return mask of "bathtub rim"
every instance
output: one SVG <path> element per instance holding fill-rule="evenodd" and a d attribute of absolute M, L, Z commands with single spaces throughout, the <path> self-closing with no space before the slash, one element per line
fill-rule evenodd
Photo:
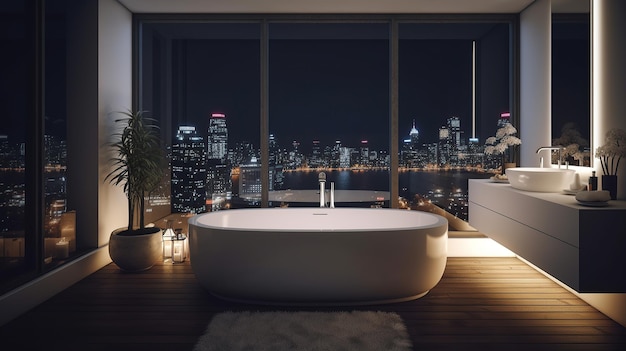
<path fill-rule="evenodd" d="M 265 233 L 293 233 L 295 230 L 298 233 L 331 233 L 336 234 L 341 233 L 350 234 L 354 233 L 388 231 L 409 231 L 419 229 L 436 229 L 445 224 L 446 228 L 446 233 L 449 224 L 446 218 L 438 214 L 422 211 L 387 208 L 363 208 L 355 207 L 323 208 L 312 207 L 284 208 L 272 207 L 274 208 L 243 208 L 197 214 L 188 219 L 188 225 L 193 225 L 199 227 L 227 231 L 243 231 Z M 247 227 L 240 227 L 213 225 L 198 222 L 201 217 L 209 215 L 218 215 L 227 214 L 228 211 L 237 211 L 240 213 L 244 211 L 265 211 L 269 212 L 288 211 L 302 212 L 311 211 L 344 211 L 353 210 L 379 212 L 393 211 L 398 213 L 407 211 L 411 214 L 424 215 L 435 219 L 435 223 L 422 225 L 389 227 L 360 227 L 352 229 L 344 228 L 336 229 L 330 228 L 318 228 L 314 229 L 304 228 L 269 228 Z"/>

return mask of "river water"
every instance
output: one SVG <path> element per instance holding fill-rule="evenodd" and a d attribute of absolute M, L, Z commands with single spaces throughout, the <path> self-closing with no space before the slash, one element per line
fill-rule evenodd
<path fill-rule="evenodd" d="M 493 174 L 454 169 L 456 170 L 449 170 L 426 171 L 418 170 L 404 171 L 399 173 L 400 196 L 411 199 L 415 194 L 426 195 L 434 192 L 455 193 L 461 192 L 467 194 L 468 186 L 468 179 L 477 178 L 489 178 Z M 389 172 L 385 170 L 330 170 L 325 171 L 327 184 L 331 181 L 335 182 L 335 190 L 368 190 L 389 191 Z M 293 190 L 314 189 L 318 188 L 318 171 L 292 171 L 284 173 L 284 182 L 281 190 L 291 189 Z"/>

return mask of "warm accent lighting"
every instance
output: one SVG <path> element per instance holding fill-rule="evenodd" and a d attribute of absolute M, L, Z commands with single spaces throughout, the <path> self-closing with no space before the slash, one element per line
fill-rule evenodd
<path fill-rule="evenodd" d="M 183 234 L 176 234 L 174 241 L 172 241 L 173 245 L 172 250 L 172 263 L 181 263 L 185 261 L 186 257 L 186 253 L 185 249 L 187 236 Z"/>
<path fill-rule="evenodd" d="M 186 244 L 187 236 L 181 233 L 179 229 L 175 231 L 169 226 L 165 231 L 163 235 L 163 256 L 164 262 L 179 263 L 184 262 L 187 256 L 186 253 Z"/>
<path fill-rule="evenodd" d="M 170 227 L 169 227 L 164 231 L 163 238 L 163 257 L 164 261 L 167 261 L 167 259 L 171 259 L 173 250 L 172 249 L 172 245 L 173 241 L 172 238 L 176 236 L 175 235 L 174 230 Z"/>
<path fill-rule="evenodd" d="M 162 242 L 163 258 L 164 262 L 179 263 L 184 262 L 187 256 L 186 252 L 187 240 L 187 236 L 182 233 L 182 229 L 173 229 L 172 226 L 173 220 L 167 220 L 167 227 L 164 232 L 162 238 Z"/>

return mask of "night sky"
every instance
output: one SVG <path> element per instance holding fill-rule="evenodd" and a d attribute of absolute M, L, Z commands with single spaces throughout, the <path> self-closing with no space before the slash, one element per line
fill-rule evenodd
<path fill-rule="evenodd" d="M 325 146 L 340 138 L 343 145 L 356 147 L 365 138 L 373 149 L 388 149 L 389 131 L 389 53 L 386 25 L 359 25 L 359 31 L 353 31 L 355 24 L 308 25 L 316 34 L 312 37 L 292 30 L 307 25 L 291 25 L 282 26 L 279 38 L 270 39 L 269 74 L 270 130 L 283 147 L 288 147 L 294 139 L 306 150 L 316 138 Z M 239 141 L 248 141 L 259 147 L 260 75 L 258 34 L 249 35 L 256 26 L 250 23 L 243 33 L 218 31 L 205 24 L 192 27 L 176 26 L 187 31 L 180 41 L 184 43 L 184 108 L 174 115 L 173 125 L 193 124 L 205 135 L 209 115 L 215 112 L 227 114 L 230 146 Z M 467 39 L 413 39 L 400 39 L 399 56 L 399 142 L 407 137 L 414 118 L 422 142 L 436 142 L 438 129 L 451 116 L 460 117 L 464 140 L 471 136 L 471 41 Z M 583 71 L 589 64 L 585 33 L 579 34 L 569 26 L 554 31 L 553 134 L 557 135 L 562 121 L 579 120 L 583 134 L 588 134 L 588 78 Z M 8 134 L 14 141 L 23 139 L 25 116 L 23 110 L 25 100 L 22 91 L 26 90 L 26 61 L 18 44 L 12 41 L 2 41 L 2 47 L 17 54 L 0 57 L 0 67 L 4 78 L 0 84 L 0 97 L 5 110 L 0 134 Z M 46 132 L 63 137 L 65 129 L 65 96 L 59 87 L 65 85 L 64 50 L 46 50 Z M 486 124 L 487 128 L 477 131 L 481 142 L 495 132 L 495 124 L 500 110 L 494 110 L 485 115 L 477 115 L 477 122 Z M 46 37 L 51 47 L 63 47 L 63 35 L 56 32 Z M 227 36 L 226 40 L 206 38 L 206 33 L 198 33 L 201 27 L 214 36 Z M 230 29 L 243 27 L 231 24 Z M 142 106 L 148 110 L 153 110 L 152 106 Z M 506 107 L 508 101 L 498 103 Z M 341 40 L 329 38 L 340 36 Z"/>
<path fill-rule="evenodd" d="M 281 145 L 288 146 L 295 139 L 306 149 L 315 138 L 327 146 L 339 138 L 345 146 L 358 146 L 361 140 L 368 140 L 371 147 L 388 150 L 389 130 L 389 49 L 387 40 L 275 40 L 270 42 L 269 94 L 270 104 L 270 132 L 274 134 Z M 459 116 L 464 129 L 471 132 L 471 42 L 464 40 L 405 40 L 400 42 L 400 100 L 399 141 L 407 137 L 414 118 L 423 142 L 436 141 L 438 128 L 451 116 Z M 188 99 L 187 118 L 202 130 L 206 130 L 206 118 L 213 112 L 226 113 L 230 139 L 251 141 L 258 146 L 259 94 L 258 42 L 254 40 L 225 41 L 221 40 L 196 40 L 187 42 L 187 87 Z"/>

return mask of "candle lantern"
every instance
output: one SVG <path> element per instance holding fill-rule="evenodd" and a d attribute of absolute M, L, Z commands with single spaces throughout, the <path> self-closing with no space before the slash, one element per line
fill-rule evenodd
<path fill-rule="evenodd" d="M 164 231 L 163 238 L 163 258 L 165 262 L 179 263 L 184 262 L 187 256 L 186 252 L 187 240 L 187 236 L 183 234 L 181 229 L 174 230 L 171 226 L 171 221 L 168 221 L 168 228 Z"/>
<path fill-rule="evenodd" d="M 163 235 L 162 239 L 163 245 L 163 258 L 165 262 L 168 258 L 172 258 L 173 246 L 173 238 L 175 237 L 175 233 L 171 225 L 172 221 L 168 219 L 167 223 L 167 227 L 164 232 Z"/>
<path fill-rule="evenodd" d="M 185 261 L 186 257 L 186 246 L 187 236 L 177 231 L 174 238 L 172 242 L 172 263 L 181 263 Z"/>

